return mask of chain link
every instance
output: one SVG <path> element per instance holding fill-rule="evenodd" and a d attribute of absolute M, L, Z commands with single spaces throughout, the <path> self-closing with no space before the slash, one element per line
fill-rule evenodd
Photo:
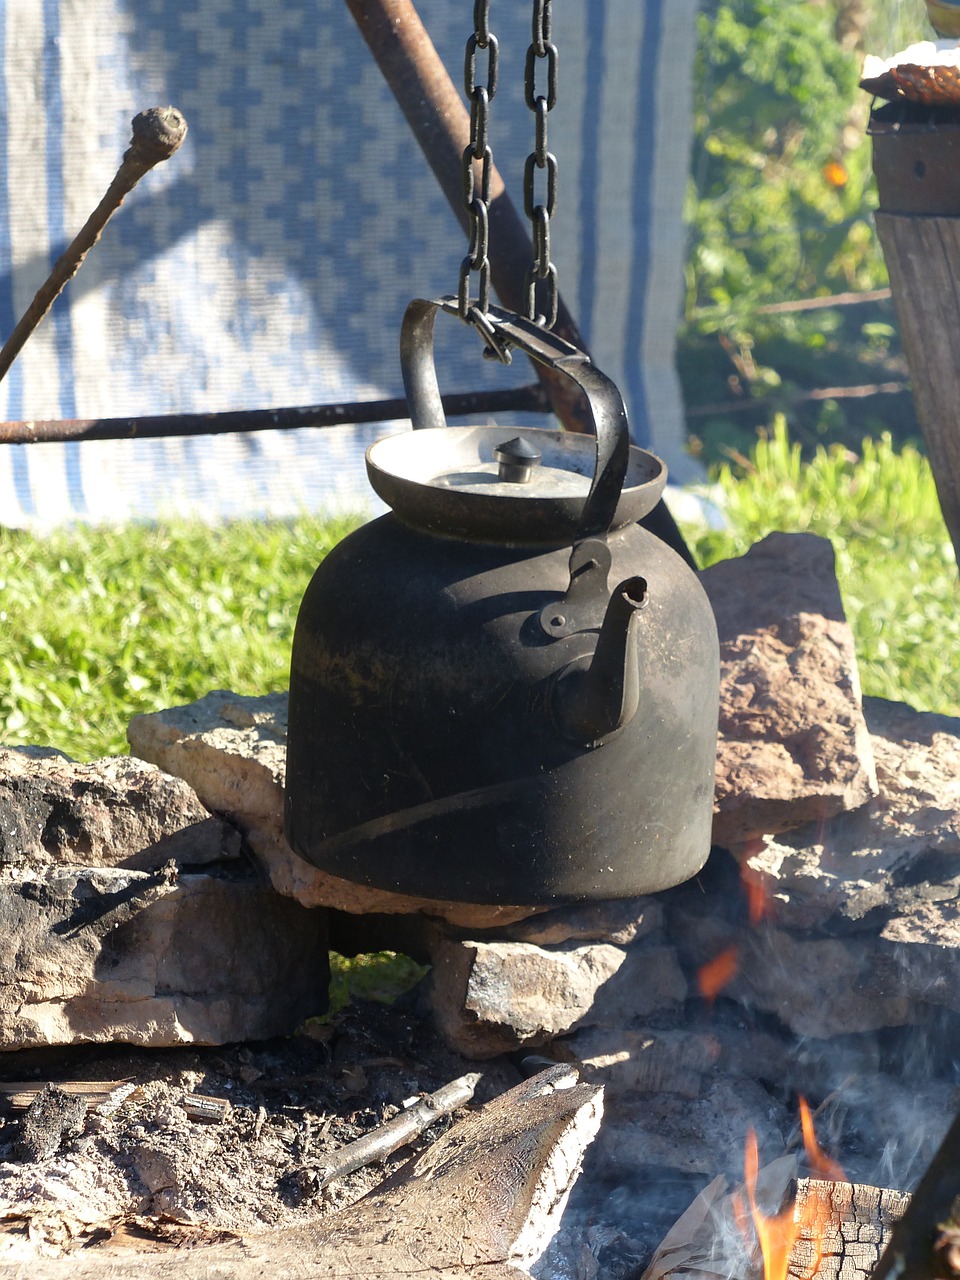
<path fill-rule="evenodd" d="M 552 42 L 552 0 L 533 0 L 532 40 L 526 54 L 525 73 L 525 100 L 535 117 L 535 148 L 526 159 L 524 171 L 524 210 L 532 226 L 533 260 L 525 281 L 527 319 L 551 329 L 557 321 L 559 298 L 557 270 L 550 258 L 550 223 L 557 206 L 558 168 L 556 157 L 547 149 L 548 115 L 557 102 L 558 47 Z M 536 192 L 536 171 L 545 173 L 545 197 L 538 200 Z M 546 83 L 538 93 L 536 82 L 538 65 L 542 67 Z"/>
<path fill-rule="evenodd" d="M 558 168 L 556 157 L 548 149 L 548 115 L 557 102 L 558 50 L 552 39 L 552 0 L 533 0 L 532 39 L 525 58 L 524 97 L 535 118 L 535 147 L 525 160 L 523 185 L 525 213 L 532 227 L 533 259 L 525 279 L 526 316 L 536 323 L 551 329 L 556 324 L 559 302 L 558 275 L 550 255 L 551 220 L 557 208 Z M 460 318 L 484 329 L 481 319 L 487 315 L 490 300 L 489 211 L 493 155 L 489 140 L 489 109 L 498 87 L 499 44 L 490 27 L 490 0 L 474 0 L 474 30 L 466 42 L 464 69 L 465 92 L 470 105 L 470 141 L 462 155 L 462 201 L 467 214 L 469 238 L 468 252 L 460 264 L 457 295 Z M 480 53 L 486 54 L 486 78 L 477 72 Z M 471 278 L 476 277 L 477 299 L 471 298 Z M 541 198 L 537 195 L 538 171 L 543 174 Z M 538 68 L 545 83 L 537 90 Z M 494 348 L 489 353 L 503 359 L 504 355 Z"/>
<path fill-rule="evenodd" d="M 490 277 L 489 246 L 489 208 L 493 155 L 489 142 L 489 107 L 498 87 L 499 45 L 490 28 L 490 0 L 474 0 L 474 31 L 467 40 L 464 69 L 465 92 L 470 105 L 470 141 L 462 156 L 462 196 L 468 219 L 469 237 L 468 253 L 461 263 L 458 286 L 458 310 L 462 319 L 469 320 L 477 309 L 483 315 L 489 310 Z M 478 80 L 478 52 L 486 54 L 486 71 L 485 84 Z M 474 273 L 477 277 L 478 296 L 475 303 L 470 297 L 471 277 Z M 479 184 L 474 170 L 479 165 Z"/>

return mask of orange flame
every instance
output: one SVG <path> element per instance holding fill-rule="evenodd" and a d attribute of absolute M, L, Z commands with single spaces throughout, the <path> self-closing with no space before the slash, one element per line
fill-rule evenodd
<path fill-rule="evenodd" d="M 801 1239 L 809 1243 L 813 1250 L 812 1259 L 805 1264 L 805 1274 L 815 1275 L 823 1255 L 828 1217 L 812 1195 L 806 1199 L 803 1212 L 798 1214 L 795 1203 L 771 1217 L 764 1214 L 757 1202 L 756 1193 L 759 1164 L 756 1134 L 752 1128 L 747 1133 L 744 1164 L 747 1201 L 763 1260 L 764 1280 L 787 1280 L 794 1246 Z M 814 1135 L 812 1117 L 806 1101 L 800 1098 L 801 1124 L 807 1156 L 816 1177 L 829 1180 L 842 1180 L 844 1175 L 837 1164 L 822 1153 Z M 734 1211 L 743 1214 L 743 1201 L 738 1195 Z"/>
<path fill-rule="evenodd" d="M 799 1102 L 802 1135 L 807 1159 L 812 1173 L 815 1178 L 827 1181 L 846 1181 L 844 1171 L 838 1163 L 824 1153 L 819 1145 L 815 1134 L 812 1114 L 806 1100 L 801 1095 Z"/>
<path fill-rule="evenodd" d="M 745 842 L 741 850 L 741 854 L 744 860 L 741 864 L 741 883 L 747 902 L 749 922 L 754 927 L 773 914 L 773 901 L 763 875 L 750 864 L 748 859 L 763 853 L 767 846 L 765 837 L 754 837 Z"/>
<path fill-rule="evenodd" d="M 716 997 L 735 977 L 739 969 L 738 949 L 734 946 L 724 950 L 700 968 L 697 975 L 700 994 L 711 1003 Z"/>
<path fill-rule="evenodd" d="M 756 1198 L 756 1189 L 759 1164 L 756 1134 L 752 1128 L 748 1131 L 745 1152 L 745 1184 L 752 1218 L 763 1258 L 764 1280 L 787 1280 L 790 1256 L 799 1231 L 794 1219 L 793 1205 L 773 1216 L 767 1216 L 759 1208 Z"/>
<path fill-rule="evenodd" d="M 760 874 L 746 864 L 742 867 L 741 880 L 747 901 L 748 915 L 749 921 L 752 926 L 756 926 L 772 914 L 772 901 L 766 886 Z"/>

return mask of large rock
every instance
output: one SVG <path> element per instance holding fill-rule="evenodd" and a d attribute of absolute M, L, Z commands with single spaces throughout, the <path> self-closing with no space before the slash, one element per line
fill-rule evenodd
<path fill-rule="evenodd" d="M 224 819 L 211 814 L 186 783 L 141 760 L 118 758 L 79 764 L 56 752 L 29 749 L 0 750 L 0 1017 L 0 1050 L 95 1041 L 120 1041 L 157 1046 L 188 1042 L 217 1043 L 289 1033 L 307 1016 L 325 1010 L 328 967 L 324 912 L 311 912 L 275 893 L 262 873 L 240 856 L 240 833 Z"/>
<path fill-rule="evenodd" d="M 312 866 L 293 851 L 283 835 L 283 797 L 287 728 L 287 694 L 281 693 L 251 697 L 215 690 L 194 703 L 134 717 L 128 728 L 128 739 L 134 754 L 187 781 L 210 810 L 227 814 L 244 828 L 251 849 L 267 872 L 276 890 L 308 907 L 325 906 L 356 914 L 422 912 L 470 928 L 485 928 L 513 922 L 533 914 L 532 907 L 481 906 L 410 897 L 349 882 Z"/>
<path fill-rule="evenodd" d="M 901 704 L 866 698 L 864 706 L 877 764 L 881 793 L 857 810 L 806 825 L 790 833 L 746 842 L 732 850 L 763 902 L 762 919 L 751 925 L 736 906 L 730 886 L 701 895 L 678 889 L 669 912 L 673 932 L 681 941 L 684 962 L 694 973 L 719 956 L 731 957 L 729 980 L 722 993 L 751 1007 L 774 1013 L 798 1035 L 820 1038 L 923 1024 L 943 1009 L 960 1014 L 960 719 L 918 712 Z"/>
<path fill-rule="evenodd" d="M 826 818 L 865 803 L 877 790 L 873 758 L 863 713 L 853 639 L 844 615 L 830 542 L 810 534 L 771 534 L 741 557 L 716 564 L 701 575 L 717 619 L 721 656 L 721 683 L 714 841 L 724 847 Z"/>
<path fill-rule="evenodd" d="M 88 867 L 114 866 L 151 871 L 172 859 L 182 865 L 199 865 L 239 856 L 239 832 L 206 809 L 189 785 L 154 766 L 128 757 L 107 758 L 88 764 L 75 762 L 58 752 L 26 748 L 0 749 L 0 866 L 83 865 Z"/>
<path fill-rule="evenodd" d="M 958 946 L 957 913 L 960 873 L 960 718 L 917 712 L 902 704 L 867 698 L 863 705 L 871 734 L 880 789 L 878 796 L 857 810 L 825 822 L 810 823 L 794 831 L 734 851 L 771 896 L 779 925 L 793 930 L 842 923 L 846 929 L 880 930 L 885 937 Z"/>
<path fill-rule="evenodd" d="M 217 1044 L 291 1033 L 304 1018 L 325 1011 L 328 972 L 322 916 L 276 894 L 262 878 L 181 873 L 172 865 L 153 874 L 124 868 L 9 870 L 0 877 L 0 933 L 6 941 L 0 953 L 0 1049 L 11 1050 L 37 1046 L 116 1041 L 154 1046 L 194 1043 Z"/>
<path fill-rule="evenodd" d="M 541 947 L 524 942 L 460 940 L 440 935 L 433 944 L 430 997 L 438 1029 L 450 1045 L 465 1056 L 483 1059 L 524 1047 L 535 1048 L 580 1026 L 623 1027 L 636 1017 L 680 1006 L 688 988 L 672 948 L 659 946 L 620 947 L 606 943 Z"/>

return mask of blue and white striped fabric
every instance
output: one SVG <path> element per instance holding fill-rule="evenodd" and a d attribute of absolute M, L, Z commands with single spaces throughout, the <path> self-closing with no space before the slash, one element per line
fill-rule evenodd
<path fill-rule="evenodd" d="M 190 131 L 181 152 L 142 181 L 0 386 L 0 417 L 11 420 L 119 416 L 269 407 L 399 395 L 398 332 L 407 300 L 455 291 L 463 238 L 342 0 L 0 0 L 0 335 L 6 335 L 114 175 L 137 110 L 171 102 L 186 114 Z M 554 36 L 560 47 L 560 100 L 550 119 L 550 144 L 560 161 L 560 204 L 552 234 L 562 291 L 599 364 L 625 392 L 637 441 L 651 445 L 684 477 L 682 410 L 673 359 L 683 251 L 682 207 L 690 136 L 690 81 L 697 0 L 574 0 L 555 5 Z M 365 445 L 397 423 L 366 427 L 168 440 L 0 447 L 0 525 L 41 527 L 72 519 L 101 522 L 188 512 L 214 518 L 370 507 L 362 459 Z M 491 22 L 501 41 L 501 86 L 491 112 L 495 156 L 517 201 L 524 156 L 532 147 L 533 121 L 522 96 L 523 61 L 531 27 L 528 3 L 494 1 Z M 524 361 L 505 371 L 481 360 L 476 341 L 452 320 L 439 327 L 441 382 L 449 391 L 530 381 Z M 422 0 L 420 11 L 444 61 L 458 81 L 474 6 L 467 0 Z"/>

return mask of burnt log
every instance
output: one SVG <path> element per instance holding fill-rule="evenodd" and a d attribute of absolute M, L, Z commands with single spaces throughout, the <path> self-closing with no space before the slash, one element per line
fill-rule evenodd
<path fill-rule="evenodd" d="M 799 1233 L 791 1254 L 788 1273 L 791 1280 L 865 1280 L 880 1273 L 874 1271 L 892 1228 L 901 1218 L 910 1202 L 910 1195 L 899 1191 L 843 1182 L 803 1179 L 798 1181 L 793 1220 L 799 1224 Z"/>

